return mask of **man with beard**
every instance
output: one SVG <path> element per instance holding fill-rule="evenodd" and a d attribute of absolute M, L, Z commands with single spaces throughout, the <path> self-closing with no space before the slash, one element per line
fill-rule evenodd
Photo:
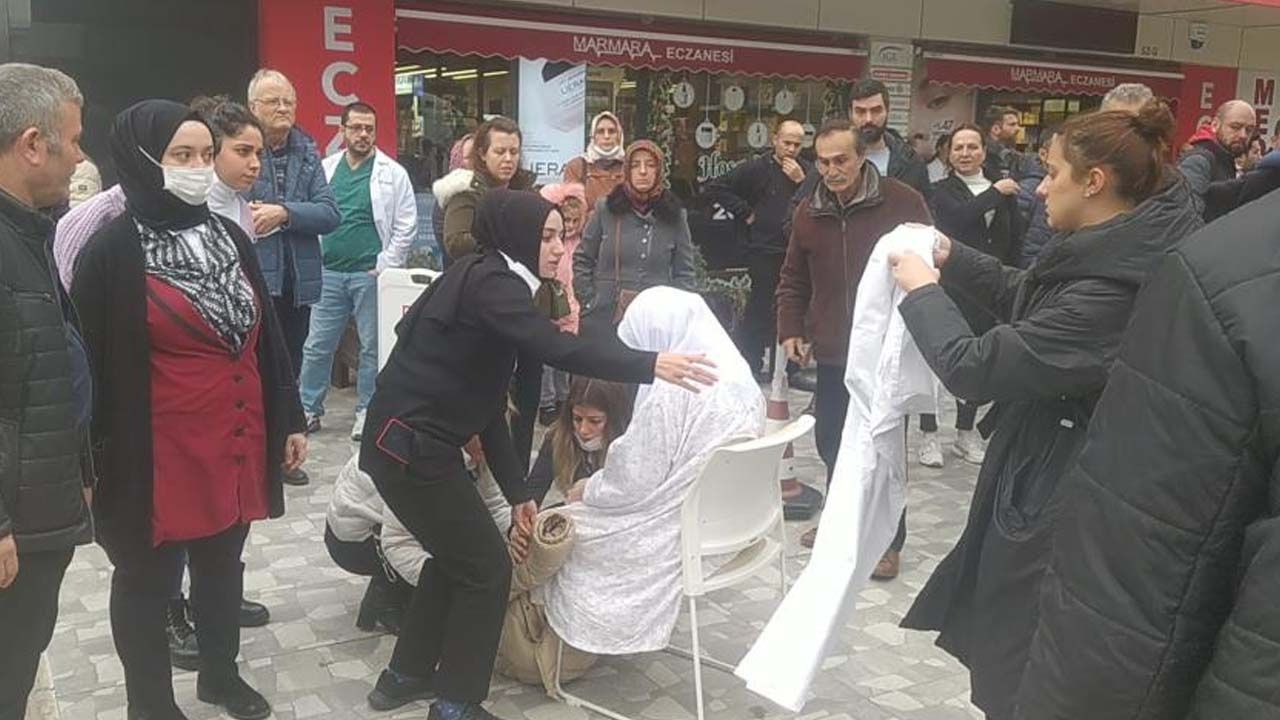
<path fill-rule="evenodd" d="M 1190 141 L 1191 149 L 1185 153 L 1179 164 L 1179 168 L 1190 184 L 1194 194 L 1202 201 L 1204 218 L 1207 223 L 1229 212 L 1264 193 L 1257 185 L 1273 178 L 1271 170 L 1257 176 L 1253 172 L 1237 177 L 1236 158 L 1246 153 L 1249 141 L 1256 128 L 1256 112 L 1252 106 L 1241 100 L 1230 100 L 1219 107 L 1206 132 L 1198 132 Z"/>
<path fill-rule="evenodd" d="M 889 100 L 888 90 L 882 82 L 872 79 L 864 79 L 855 83 L 851 89 L 849 119 L 866 149 L 865 159 L 875 165 L 881 177 L 889 177 L 904 183 L 927 198 L 930 190 L 929 174 L 926 165 L 908 143 L 887 127 Z M 784 229 L 785 234 L 790 237 L 791 225 L 796 208 L 805 199 L 812 197 L 820 180 L 819 173 L 810 173 L 792 197 Z"/>
<path fill-rule="evenodd" d="M 1004 106 L 993 106 L 986 112 L 985 125 L 988 134 L 986 139 L 984 169 L 984 174 L 992 181 L 1008 178 L 1020 181 L 1023 162 L 1022 156 L 1016 149 L 1016 143 L 1021 128 L 1019 112 L 1015 108 Z"/>
<path fill-rule="evenodd" d="M 310 328 L 304 348 L 300 382 L 301 401 L 310 427 L 318 429 L 336 350 L 350 318 L 354 317 L 360 346 L 357 380 L 356 420 L 350 435 L 353 440 L 361 439 L 366 408 L 373 393 L 378 366 L 377 275 L 386 268 L 403 267 L 417 231 L 416 203 L 410 179 L 403 167 L 376 149 L 376 113 L 370 105 L 358 101 L 345 106 L 341 119 L 346 148 L 324 159 L 323 168 L 342 215 L 341 225 L 321 238 L 323 264 L 321 297 L 311 311 Z"/>

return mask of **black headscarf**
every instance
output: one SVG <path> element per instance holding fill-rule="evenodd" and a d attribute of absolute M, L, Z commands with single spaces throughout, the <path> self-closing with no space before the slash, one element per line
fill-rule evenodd
<path fill-rule="evenodd" d="M 425 303 L 424 315 L 449 328 L 456 321 L 467 279 L 474 268 L 487 261 L 506 263 L 497 253 L 503 253 L 529 270 L 534 276 L 538 278 L 542 231 L 549 213 L 557 207 L 534 192 L 491 188 L 482 195 L 473 220 L 472 233 L 477 242 L 477 251 L 452 263 L 443 277 L 435 282 L 419 302 Z M 411 329 L 396 328 L 399 334 Z"/>
<path fill-rule="evenodd" d="M 555 205 L 534 192 L 502 189 L 491 189 L 482 194 L 473 222 L 472 234 L 482 251 L 500 251 L 527 267 L 534 276 L 538 278 L 542 231 L 549 213 L 555 209 Z"/>
<path fill-rule="evenodd" d="M 192 206 L 163 189 L 163 173 L 156 163 L 160 162 L 176 131 L 183 122 L 190 120 L 205 123 L 198 114 L 188 106 L 168 100 L 143 100 L 121 112 L 115 119 L 109 141 L 110 149 L 129 210 L 143 224 L 154 229 L 181 230 L 196 226 L 209 218 L 208 205 Z M 143 154 L 143 149 L 152 159 Z"/>

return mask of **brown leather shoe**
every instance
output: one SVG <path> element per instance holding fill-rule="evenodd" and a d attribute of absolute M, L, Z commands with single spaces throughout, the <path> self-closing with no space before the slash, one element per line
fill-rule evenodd
<path fill-rule="evenodd" d="M 804 533 L 800 539 L 800 544 L 805 548 L 812 549 L 815 543 L 816 538 L 817 528 L 814 527 Z"/>
<path fill-rule="evenodd" d="M 886 581 L 894 579 L 899 576 L 900 566 L 900 552 L 891 549 L 886 552 L 878 563 L 871 576 L 873 580 Z"/>

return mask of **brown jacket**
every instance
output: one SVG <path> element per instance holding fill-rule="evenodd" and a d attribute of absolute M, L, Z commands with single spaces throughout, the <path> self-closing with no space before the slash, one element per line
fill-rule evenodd
<path fill-rule="evenodd" d="M 933 223 L 923 197 L 911 187 L 891 178 L 882 178 L 870 162 L 864 164 L 864 193 L 849 205 L 842 207 L 820 181 L 812 195 L 799 203 L 792 221 L 791 236 L 776 295 L 779 338 L 803 337 L 811 342 L 815 359 L 819 365 L 841 367 L 846 364 L 848 343 L 857 286 L 876 241 L 903 222 Z"/>
<path fill-rule="evenodd" d="M 608 195 L 614 188 L 623 183 L 625 178 L 624 163 L 621 159 L 609 162 L 588 163 L 584 156 L 578 156 L 566 164 L 563 172 L 565 182 L 575 182 L 584 184 L 588 212 L 595 208 L 597 202 Z"/>

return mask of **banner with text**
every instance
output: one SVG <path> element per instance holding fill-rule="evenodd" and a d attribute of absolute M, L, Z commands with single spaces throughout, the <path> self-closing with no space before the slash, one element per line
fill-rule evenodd
<path fill-rule="evenodd" d="M 316 139 L 322 155 L 335 152 L 342 147 L 340 116 L 344 106 L 359 99 L 376 108 L 379 120 L 378 148 L 393 157 L 397 151 L 394 91 L 395 34 L 394 0 L 259 0 L 259 55 L 262 66 L 278 70 L 288 76 L 298 94 L 297 124 Z"/>
<path fill-rule="evenodd" d="M 1257 114 L 1257 128 L 1267 137 L 1272 137 L 1275 132 L 1275 124 L 1277 119 L 1275 107 L 1277 82 L 1277 73 L 1270 71 L 1240 69 L 1238 77 L 1238 85 L 1235 97 L 1243 100 L 1254 106 Z"/>
<path fill-rule="evenodd" d="M 562 177 L 564 166 L 569 160 L 583 152 L 585 132 L 585 110 L 586 66 L 521 58 L 519 62 L 519 123 L 523 134 L 522 165 L 535 174 L 541 183 L 556 182 Z"/>
<path fill-rule="evenodd" d="M 1177 125 L 1175 140 L 1179 147 L 1191 137 L 1199 126 L 1211 120 L 1217 107 L 1223 103 L 1235 97 L 1237 82 L 1237 69 L 1231 68 L 1184 64 L 1182 69 L 1184 74 L 1183 86 L 1177 109 Z"/>

